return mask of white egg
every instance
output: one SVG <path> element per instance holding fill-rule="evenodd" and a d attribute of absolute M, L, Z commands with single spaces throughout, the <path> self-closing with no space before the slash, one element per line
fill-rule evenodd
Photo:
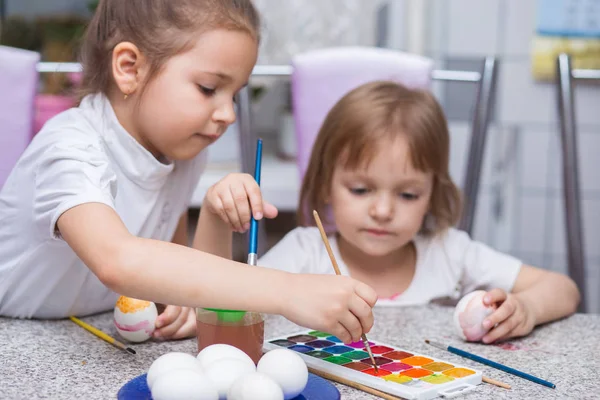
<path fill-rule="evenodd" d="M 458 303 L 454 311 L 453 320 L 455 331 L 463 340 L 470 341 L 480 341 L 490 329 L 483 328 L 483 320 L 494 311 L 494 308 L 486 306 L 483 302 L 483 297 L 487 292 L 482 290 L 477 290 L 465 295 Z"/>
<path fill-rule="evenodd" d="M 255 372 L 257 367 L 252 363 L 251 365 L 246 362 L 236 358 L 226 358 L 217 361 L 210 365 L 205 371 L 206 376 L 214 385 L 217 390 L 220 399 L 225 399 L 227 394 L 227 393 L 235 381 L 244 376 Z"/>
<path fill-rule="evenodd" d="M 155 329 L 155 325 L 158 314 L 156 305 L 152 302 L 135 299 L 124 296 L 120 296 L 114 308 L 114 324 L 120 336 L 131 342 L 142 342 L 148 340 L 152 335 Z"/>
<path fill-rule="evenodd" d="M 278 349 L 267 352 L 260 360 L 257 367 L 257 371 L 266 375 L 273 379 L 282 389 L 285 399 L 291 399 L 295 397 L 303 391 L 307 384 L 308 378 L 308 369 L 303 359 L 298 354 L 293 351 L 285 349 Z"/>
<path fill-rule="evenodd" d="M 151 365 L 147 374 L 147 383 L 150 390 L 159 377 L 174 370 L 187 369 L 195 370 L 199 373 L 203 373 L 202 369 L 196 358 L 192 355 L 181 352 L 171 352 L 158 357 Z"/>
<path fill-rule="evenodd" d="M 226 358 L 235 358 L 250 364 L 255 368 L 256 366 L 250 357 L 243 351 L 236 347 L 226 344 L 213 344 L 203 349 L 197 356 L 198 361 L 204 370 L 208 370 L 209 367 L 217 361 Z"/>
<path fill-rule="evenodd" d="M 227 395 L 227 400 L 283 400 L 284 398 L 283 392 L 280 386 L 272 379 L 266 375 L 258 372 L 256 372 L 244 376 L 234 382 Z"/>
<path fill-rule="evenodd" d="M 151 392 L 153 400 L 218 400 L 218 395 L 217 391 L 212 383 L 202 373 L 197 370 L 187 369 L 180 369 L 171 371 L 160 376 L 153 385 Z"/>

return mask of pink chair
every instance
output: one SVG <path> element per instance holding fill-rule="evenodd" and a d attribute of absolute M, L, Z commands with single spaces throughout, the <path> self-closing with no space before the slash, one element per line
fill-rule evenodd
<path fill-rule="evenodd" d="M 365 83 L 380 80 L 392 80 L 412 88 L 430 88 L 433 65 L 432 60 L 420 56 L 387 49 L 368 47 L 342 47 L 324 49 L 301 54 L 293 58 L 292 87 L 292 98 L 297 146 L 297 162 L 301 180 L 306 172 L 312 148 L 318 132 L 328 112 L 338 100 L 351 90 Z M 332 226 L 326 226 L 328 231 L 334 230 Z"/>
<path fill-rule="evenodd" d="M 33 132 L 34 110 L 34 102 L 38 81 L 37 64 L 40 58 L 38 53 L 24 50 L 0 46 L 0 188 L 1 188 L 16 162 L 29 143 Z"/>
<path fill-rule="evenodd" d="M 341 47 L 324 49 L 300 54 L 293 58 L 292 87 L 292 97 L 297 145 L 297 161 L 301 179 L 305 173 L 314 141 L 327 113 L 340 98 L 353 89 L 365 83 L 378 80 L 393 80 L 412 88 L 430 88 L 433 65 L 432 60 L 416 55 L 386 49 L 369 47 Z"/>

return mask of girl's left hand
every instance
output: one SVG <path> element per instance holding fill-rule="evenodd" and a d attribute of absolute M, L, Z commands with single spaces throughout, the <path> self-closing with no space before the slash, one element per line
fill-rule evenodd
<path fill-rule="evenodd" d="M 482 338 L 483 343 L 490 343 L 515 337 L 525 336 L 531 332 L 535 326 L 535 318 L 534 314 L 526 303 L 517 294 L 511 293 L 507 293 L 501 289 L 493 289 L 484 296 L 483 301 L 486 306 L 492 306 L 497 309 L 483 321 L 484 328 L 494 327 Z"/>
<path fill-rule="evenodd" d="M 158 317 L 155 324 L 156 328 L 153 334 L 154 339 L 166 340 L 181 339 L 191 337 L 196 334 L 196 318 L 195 311 L 193 308 L 168 305 L 162 313 Z"/>

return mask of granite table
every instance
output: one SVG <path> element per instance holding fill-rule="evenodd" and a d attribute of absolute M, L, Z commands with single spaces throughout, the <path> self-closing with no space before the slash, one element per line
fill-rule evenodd
<path fill-rule="evenodd" d="M 577 314 L 569 318 L 539 327 L 527 337 L 497 345 L 470 344 L 461 342 L 452 332 L 452 308 L 431 305 L 422 307 L 396 308 L 376 307 L 375 312 L 376 324 L 369 338 L 481 370 L 484 375 L 510 384 L 513 388 L 509 390 L 483 383 L 474 391 L 459 398 L 467 399 L 600 399 L 600 315 Z M 114 399 L 119 389 L 131 379 L 147 371 L 153 360 L 169 351 L 197 352 L 196 339 L 165 342 L 150 342 L 132 345 L 138 355 L 130 355 L 99 339 L 68 320 L 50 321 L 0 319 L 0 399 Z M 551 389 L 424 344 L 425 338 L 444 342 L 524 371 L 555 383 L 557 389 Z M 266 324 L 266 338 L 293 333 L 301 329 L 280 316 L 268 316 Z M 112 312 L 82 319 L 114 336 L 118 335 L 112 323 Z M 376 399 L 377 397 L 336 383 L 343 399 Z"/>

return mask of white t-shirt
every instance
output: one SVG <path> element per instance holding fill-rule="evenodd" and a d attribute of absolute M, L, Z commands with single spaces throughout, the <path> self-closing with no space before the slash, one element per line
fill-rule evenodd
<path fill-rule="evenodd" d="M 13 317 L 58 318 L 74 315 L 86 315 L 112 309 L 118 295 L 103 285 L 56 232 L 56 223 L 61 214 L 73 207 L 86 203 L 103 203 L 116 211 L 131 234 L 141 237 L 170 241 L 183 212 L 187 210 L 190 199 L 206 163 L 206 151 L 190 160 L 162 163 L 143 147 L 120 125 L 108 100 L 102 94 L 86 96 L 79 107 L 67 111 L 50 120 L 36 136 L 17 163 L 0 192 L 0 315 Z"/>
<path fill-rule="evenodd" d="M 432 238 L 417 236 L 414 241 L 417 253 L 415 274 L 408 288 L 402 293 L 387 299 L 379 299 L 376 305 L 420 305 L 432 302 L 444 304 L 454 304 L 465 294 L 477 289 L 500 288 L 510 292 L 514 284 L 522 263 L 513 257 L 500 253 L 481 243 L 474 241 L 464 232 L 449 228 L 447 232 Z M 259 265 L 271 268 L 282 268 L 291 273 L 334 274 L 333 268 L 317 227 L 299 227 L 290 232 L 258 261 Z M 348 268 L 341 257 L 335 236 L 330 236 L 330 243 L 341 273 L 349 276 Z"/>

